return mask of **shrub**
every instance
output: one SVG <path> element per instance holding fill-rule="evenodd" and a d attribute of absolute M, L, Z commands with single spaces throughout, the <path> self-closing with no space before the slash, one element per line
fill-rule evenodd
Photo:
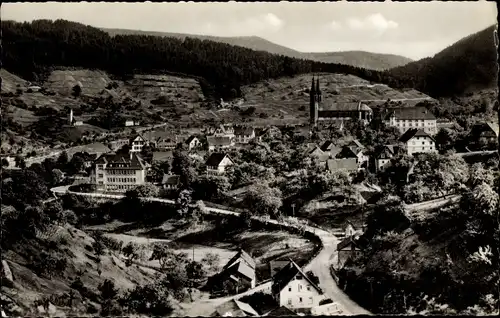
<path fill-rule="evenodd" d="M 55 274 L 61 275 L 66 268 L 67 264 L 67 260 L 64 258 L 57 257 L 50 254 L 46 252 L 41 252 L 39 255 L 35 256 L 32 262 L 32 267 L 35 272 L 39 275 L 43 275 L 51 278 Z"/>

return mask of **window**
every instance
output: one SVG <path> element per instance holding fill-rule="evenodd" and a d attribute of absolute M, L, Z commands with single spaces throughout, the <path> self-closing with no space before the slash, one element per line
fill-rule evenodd
<path fill-rule="evenodd" d="M 291 292 L 292 290 L 291 286 L 290 288 L 289 286 L 288 291 Z"/>
<path fill-rule="evenodd" d="M 99 175 L 98 173 L 98 178 L 103 178 L 104 176 L 101 172 Z"/>
<path fill-rule="evenodd" d="M 425 141 L 422 141 L 422 145 L 426 144 L 425 143 Z"/>
<path fill-rule="evenodd" d="M 288 305 L 292 305 L 292 299 L 290 298 L 288 298 L 288 303 L 287 301 Z"/>
<path fill-rule="evenodd" d="M 298 280 L 302 279 L 302 276 L 300 275 L 296 275 L 295 279 L 296 278 Z"/>
<path fill-rule="evenodd" d="M 307 291 L 311 291 L 311 287 L 309 286 L 307 286 Z M 311 297 L 311 299 L 312 299 L 312 298 Z"/>
<path fill-rule="evenodd" d="M 299 302 L 302 303 L 303 299 L 302 301 L 302 297 L 299 297 Z"/>
<path fill-rule="evenodd" d="M 313 297 L 309 297 L 309 304 L 312 304 L 313 302 Z"/>
<path fill-rule="evenodd" d="M 300 292 L 302 289 L 302 285 L 299 284 L 299 288 L 298 288 Z"/>

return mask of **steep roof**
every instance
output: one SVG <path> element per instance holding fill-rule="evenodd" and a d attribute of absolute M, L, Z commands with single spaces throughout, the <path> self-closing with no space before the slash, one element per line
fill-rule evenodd
<path fill-rule="evenodd" d="M 347 158 L 343 159 L 331 159 L 327 160 L 327 166 L 328 170 L 332 172 L 344 169 L 350 171 L 355 171 L 358 169 L 357 162 L 355 158 Z"/>
<path fill-rule="evenodd" d="M 383 153 L 387 158 L 391 158 L 395 154 L 395 150 L 393 145 L 382 145 L 384 146 L 380 146 L 375 149 L 374 157 L 376 158 L 380 158 Z"/>
<path fill-rule="evenodd" d="M 348 145 L 350 147 L 355 147 L 360 149 L 364 149 L 365 147 L 364 145 L 360 143 L 357 139 L 355 139 L 351 141 Z"/>
<path fill-rule="evenodd" d="M 330 150 L 335 146 L 333 142 L 329 140 L 325 141 L 321 146 L 320 149 L 323 151 L 328 151 Z"/>
<path fill-rule="evenodd" d="M 135 139 L 139 137 L 144 140 L 146 140 L 143 136 L 139 134 L 136 134 L 132 136 L 129 140 L 130 143 L 132 143 Z"/>
<path fill-rule="evenodd" d="M 253 280 L 255 277 L 255 271 L 256 263 L 254 259 L 247 253 L 243 250 L 241 250 L 231 258 L 229 262 L 224 266 L 222 272 L 230 272 L 235 271 L 247 277 L 248 279 Z"/>
<path fill-rule="evenodd" d="M 250 135 L 255 132 L 253 127 L 246 126 L 242 126 L 244 127 L 239 126 L 234 128 L 234 134 L 237 135 Z"/>
<path fill-rule="evenodd" d="M 180 182 L 180 176 L 178 175 L 174 175 L 164 174 L 162 180 L 161 184 L 174 185 L 178 185 Z"/>
<path fill-rule="evenodd" d="M 284 306 L 281 306 L 265 314 L 264 316 L 278 317 L 279 316 L 298 316 L 298 314 L 288 308 Z"/>
<path fill-rule="evenodd" d="M 211 146 L 227 146 L 231 145 L 231 138 L 227 136 L 208 136 L 207 139 L 208 144 Z"/>
<path fill-rule="evenodd" d="M 186 145 L 187 144 L 189 144 L 192 140 L 197 139 L 199 139 L 195 136 L 193 135 L 189 137 L 185 140 Z"/>
<path fill-rule="evenodd" d="M 224 269 L 229 267 L 236 263 L 240 258 L 244 260 L 251 268 L 255 268 L 256 267 L 256 263 L 254 259 L 245 251 L 242 249 L 240 249 L 237 254 L 234 255 L 228 262 L 224 267 Z"/>
<path fill-rule="evenodd" d="M 402 107 L 400 108 L 391 108 L 387 109 L 388 113 L 386 114 L 385 119 L 389 119 L 393 115 L 399 120 L 435 120 L 436 118 L 431 112 L 424 107 Z"/>
<path fill-rule="evenodd" d="M 400 137 L 399 141 L 405 143 L 415 137 L 425 137 L 429 138 L 434 141 L 435 141 L 433 137 L 429 135 L 424 131 L 421 129 L 414 128 L 410 128 Z"/>
<path fill-rule="evenodd" d="M 135 153 L 129 154 L 121 153 L 115 154 L 117 153 L 107 153 L 100 156 L 94 163 L 100 164 L 115 165 L 113 164 L 125 163 L 130 165 L 129 168 L 141 169 L 145 169 L 145 164 L 141 158 Z"/>
<path fill-rule="evenodd" d="M 347 237 L 337 244 L 337 251 L 342 250 L 347 247 L 354 245 L 354 247 L 359 249 L 359 245 L 356 242 L 353 236 L 348 236 L 350 237 Z"/>
<path fill-rule="evenodd" d="M 233 299 L 223 303 L 215 308 L 215 313 L 211 316 L 219 316 L 223 317 L 230 316 L 235 317 L 248 316 L 246 315 L 253 316 L 258 316 L 258 313 L 248 304 L 235 299 Z"/>
<path fill-rule="evenodd" d="M 302 270 L 296 263 L 290 260 L 288 264 L 284 267 L 273 277 L 272 291 L 273 295 L 278 293 L 298 274 L 302 275 L 321 295 L 323 293 L 321 289 L 313 282 L 311 280 Z"/>
<path fill-rule="evenodd" d="M 212 153 L 208 159 L 207 158 L 206 165 L 209 166 L 218 166 L 227 155 L 224 153 Z"/>

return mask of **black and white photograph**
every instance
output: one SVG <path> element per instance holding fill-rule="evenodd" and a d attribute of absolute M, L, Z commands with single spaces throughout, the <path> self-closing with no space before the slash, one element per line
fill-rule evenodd
<path fill-rule="evenodd" d="M 405 315 L 492 316 L 500 314 L 500 277 L 498 39 L 497 2 L 481 1 L 383 2 L 342 1 L 322 2 L 2 2 L 1 7 L 1 216 L 0 317 L 239 317 Z"/>

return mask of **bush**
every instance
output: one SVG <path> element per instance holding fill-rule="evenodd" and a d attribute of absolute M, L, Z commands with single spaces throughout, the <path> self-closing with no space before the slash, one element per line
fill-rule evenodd
<path fill-rule="evenodd" d="M 61 275 L 66 268 L 67 264 L 67 259 L 63 258 L 52 255 L 46 252 L 41 252 L 39 255 L 35 256 L 32 262 L 32 267 L 35 272 L 39 275 L 43 275 L 51 278 L 55 274 Z"/>
<path fill-rule="evenodd" d="M 300 106 L 298 110 L 301 111 L 305 111 L 306 109 L 307 108 L 303 105 L 301 106 Z"/>

